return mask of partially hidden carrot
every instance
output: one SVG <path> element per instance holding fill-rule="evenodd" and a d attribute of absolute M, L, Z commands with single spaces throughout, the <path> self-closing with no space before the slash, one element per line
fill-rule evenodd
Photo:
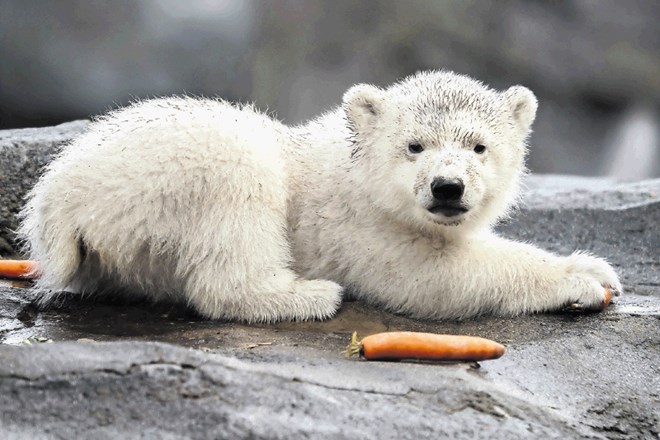
<path fill-rule="evenodd" d="M 357 334 L 353 332 L 351 344 L 347 348 L 347 355 L 358 355 L 368 360 L 402 360 L 407 359 L 441 361 L 479 361 L 499 358 L 505 353 L 505 347 L 497 342 L 487 339 L 478 337 L 458 335 L 449 335 L 414 332 L 386 332 L 368 336 L 358 341 Z"/>
<path fill-rule="evenodd" d="M 0 277 L 19 279 L 33 279 L 39 277 L 39 270 L 37 262 L 32 260 L 0 260 Z"/>
<path fill-rule="evenodd" d="M 587 308 L 584 304 L 580 303 L 576 303 L 570 304 L 567 308 L 568 311 L 576 311 L 580 312 L 585 311 L 603 311 L 607 309 L 611 302 L 612 298 L 612 291 L 608 288 L 604 288 L 603 301 L 597 306 L 592 306 Z"/>

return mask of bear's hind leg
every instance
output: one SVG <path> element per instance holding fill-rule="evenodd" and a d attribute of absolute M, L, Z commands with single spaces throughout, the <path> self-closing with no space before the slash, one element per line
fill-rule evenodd
<path fill-rule="evenodd" d="M 186 289 L 189 304 L 207 318 L 236 320 L 249 323 L 266 323 L 282 321 L 299 321 L 330 318 L 335 314 L 341 302 L 341 286 L 331 281 L 321 280 L 306 280 L 298 278 L 288 269 L 272 270 L 272 274 L 253 279 L 236 280 L 218 279 L 224 275 L 216 273 L 210 265 L 206 267 L 197 267 Z"/>
<path fill-rule="evenodd" d="M 184 291 L 187 302 L 204 316 L 215 319 L 227 319 L 253 323 L 298 320 L 323 319 L 333 316 L 341 303 L 341 286 L 331 281 L 323 280 L 304 280 L 292 271 L 290 249 L 286 232 L 286 205 L 270 204 L 255 196 L 247 198 L 237 207 L 219 204 L 210 212 L 205 213 L 198 224 L 183 239 L 179 252 L 178 276 L 185 281 Z"/>

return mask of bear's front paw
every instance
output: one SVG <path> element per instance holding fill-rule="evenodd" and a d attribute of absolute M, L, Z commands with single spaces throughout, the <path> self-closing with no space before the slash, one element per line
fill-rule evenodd
<path fill-rule="evenodd" d="M 614 270 L 605 260 L 583 253 L 578 252 L 566 258 L 567 268 L 567 276 L 562 285 L 562 294 L 567 298 L 567 308 L 571 310 L 602 310 L 608 306 L 612 295 L 619 296 L 622 292 L 622 286 Z"/>
<path fill-rule="evenodd" d="M 623 291 L 622 286 L 615 271 L 604 259 L 592 256 L 582 252 L 577 252 L 567 257 L 568 269 L 568 273 L 581 275 L 593 278 L 603 287 L 609 289 L 614 296 L 619 296 Z"/>

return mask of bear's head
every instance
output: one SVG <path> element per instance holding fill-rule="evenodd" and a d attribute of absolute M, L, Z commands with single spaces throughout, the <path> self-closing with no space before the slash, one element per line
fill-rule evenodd
<path fill-rule="evenodd" d="M 444 71 L 422 72 L 403 80 L 386 89 L 362 84 L 353 87 L 344 94 L 343 104 L 346 120 L 353 135 L 353 166 L 363 181 L 360 186 L 374 206 L 394 215 L 400 221 L 433 229 L 460 225 L 464 227 L 490 224 L 506 214 L 517 198 L 520 179 L 525 170 L 526 140 L 536 115 L 537 101 L 532 91 L 519 85 L 502 92 L 495 91 L 468 77 Z"/>

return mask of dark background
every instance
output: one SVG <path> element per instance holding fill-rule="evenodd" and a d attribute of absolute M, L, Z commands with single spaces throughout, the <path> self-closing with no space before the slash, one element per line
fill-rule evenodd
<path fill-rule="evenodd" d="M 343 92 L 353 83 L 368 82 L 383 85 L 421 69 L 445 68 L 468 74 L 499 88 L 519 83 L 532 88 L 541 101 L 528 166 L 535 172 L 614 176 L 621 181 L 660 176 L 660 1 L 606 0 L 523 1 L 341 0 L 152 0 L 130 1 L 54 0 L 0 0 L 0 128 L 43 126 L 89 116 L 140 97 L 180 93 L 218 95 L 232 100 L 251 101 L 289 123 L 298 123 L 339 103 Z"/>

